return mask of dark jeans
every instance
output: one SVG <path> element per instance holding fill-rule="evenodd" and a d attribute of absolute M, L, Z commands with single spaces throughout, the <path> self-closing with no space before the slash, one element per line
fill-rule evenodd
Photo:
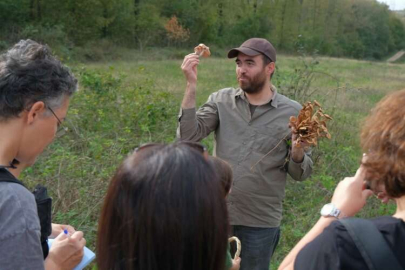
<path fill-rule="evenodd" d="M 242 249 L 241 250 L 241 265 L 240 270 L 268 270 L 270 266 L 270 260 L 279 241 L 280 233 L 280 227 L 270 228 L 259 228 L 235 225 L 231 226 L 232 230 L 231 232 L 232 236 L 236 236 L 241 242 Z M 232 245 L 232 254 L 234 254 L 234 248 Z"/>

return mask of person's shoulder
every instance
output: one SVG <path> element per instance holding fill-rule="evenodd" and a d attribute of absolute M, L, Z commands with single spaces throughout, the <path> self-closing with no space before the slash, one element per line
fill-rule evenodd
<path fill-rule="evenodd" d="M 336 226 L 336 222 L 332 222 L 329 226 L 324 229 L 317 237 L 307 244 L 301 249 L 297 255 L 294 265 L 294 269 L 299 270 L 303 269 L 307 270 L 324 269 L 340 269 L 337 267 L 339 264 L 339 258 L 337 244 Z"/>
<path fill-rule="evenodd" d="M 318 237 L 324 240 L 327 239 L 326 243 L 327 242 L 333 243 L 334 245 L 338 242 L 349 240 L 350 236 L 345 226 L 338 220 L 334 220 L 336 221 L 331 222 L 323 231 Z"/>
<path fill-rule="evenodd" d="M 367 220 L 374 224 L 380 232 L 390 234 L 394 232 L 397 232 L 402 234 L 405 235 L 405 222 L 401 219 L 396 218 L 391 216 L 382 216 L 370 219 Z M 337 236 L 342 237 L 347 237 L 344 235 L 349 235 L 346 228 L 342 223 L 338 221 L 335 221 L 331 223 L 330 228 Z"/>
<path fill-rule="evenodd" d="M 17 183 L 4 182 L 0 182 L 0 252 L 2 255 L 0 259 L 1 269 L 44 269 L 43 264 L 43 257 L 40 239 L 41 234 L 39 220 L 36 207 L 35 199 L 32 193 L 23 186 Z"/>
<path fill-rule="evenodd" d="M 398 229 L 402 230 L 405 234 L 405 222 L 401 219 L 396 218 L 391 216 L 381 216 L 369 220 L 372 222 L 373 222 L 376 227 L 381 231 L 387 231 L 387 232 Z"/>
<path fill-rule="evenodd" d="M 277 93 L 277 100 L 278 106 L 287 108 L 294 111 L 298 114 L 298 112 L 302 109 L 302 105 L 296 101 L 289 98 L 279 93 Z"/>
<path fill-rule="evenodd" d="M 22 185 L 16 183 L 4 182 L 0 182 L 0 238 L 5 238 L 10 237 L 18 233 L 22 233 L 27 230 L 40 230 L 40 228 L 36 204 L 34 195 Z"/>
<path fill-rule="evenodd" d="M 35 201 L 34 195 L 25 187 L 23 185 L 13 182 L 0 182 L 0 206 L 2 206 L 9 203 L 15 204 L 16 202 L 20 202 L 20 201 L 24 202 L 28 201 L 29 202 Z M 18 203 L 17 204 L 16 206 L 18 206 Z"/>

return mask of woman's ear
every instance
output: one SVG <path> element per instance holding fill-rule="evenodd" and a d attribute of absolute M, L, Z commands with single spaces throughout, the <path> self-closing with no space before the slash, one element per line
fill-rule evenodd
<path fill-rule="evenodd" d="M 41 101 L 37 101 L 39 102 L 35 102 L 28 111 L 27 116 L 27 123 L 29 124 L 33 123 L 36 119 L 38 119 L 40 113 L 43 113 L 46 108 L 45 103 Z"/>

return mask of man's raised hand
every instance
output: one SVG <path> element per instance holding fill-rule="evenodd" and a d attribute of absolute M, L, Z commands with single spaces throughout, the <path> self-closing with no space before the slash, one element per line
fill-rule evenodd
<path fill-rule="evenodd" d="M 188 84 L 196 84 L 197 82 L 197 67 L 199 63 L 199 57 L 197 54 L 193 53 L 186 56 L 185 57 L 181 66 L 182 71 L 186 78 Z"/>

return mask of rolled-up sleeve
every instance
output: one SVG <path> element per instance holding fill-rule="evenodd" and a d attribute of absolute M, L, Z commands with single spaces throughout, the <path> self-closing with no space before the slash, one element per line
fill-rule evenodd
<path fill-rule="evenodd" d="M 179 122 L 177 132 L 177 138 L 181 140 L 195 141 L 197 142 L 208 136 L 209 134 L 217 128 L 219 121 L 217 106 L 214 100 L 215 96 L 211 94 L 207 101 L 197 112 L 195 108 L 185 109 L 180 110 L 179 118 Z"/>
<path fill-rule="evenodd" d="M 313 164 L 313 162 L 310 156 L 311 156 L 311 151 L 307 151 L 309 152 L 305 152 L 303 161 L 300 163 L 294 162 L 292 158 L 290 158 L 288 166 L 288 172 L 291 177 L 295 180 L 298 181 L 302 181 L 308 178 L 312 172 Z"/>

